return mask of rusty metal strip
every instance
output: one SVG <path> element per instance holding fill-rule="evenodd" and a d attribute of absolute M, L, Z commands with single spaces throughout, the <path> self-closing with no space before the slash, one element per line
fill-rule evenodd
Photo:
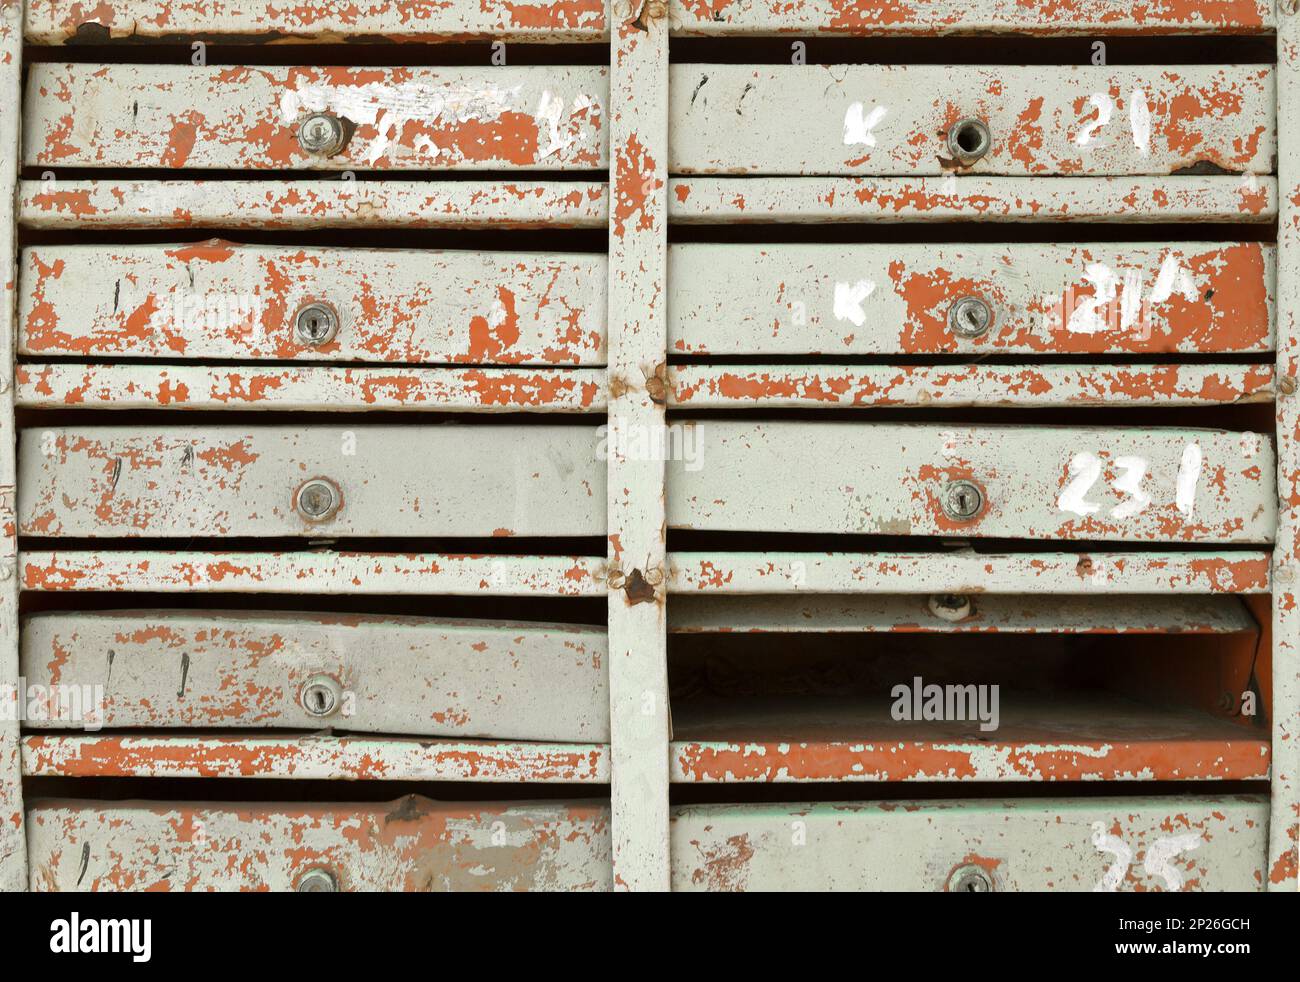
<path fill-rule="evenodd" d="M 1278 214 L 1278 183 L 1269 175 L 1081 178 L 1017 178 L 949 175 L 943 178 L 876 178 L 856 177 L 782 178 L 690 177 L 670 181 L 669 219 L 680 223 L 814 223 L 837 222 L 876 223 L 974 220 L 1021 222 L 1271 222 Z"/>
<path fill-rule="evenodd" d="M 27 776 L 225 778 L 276 778 L 310 780 L 384 780 L 601 784 L 609 781 L 609 746 L 499 741 L 468 741 L 340 736 L 279 736 L 219 735 L 144 736 L 82 735 L 30 735 L 22 738 L 23 773 Z"/>
<path fill-rule="evenodd" d="M 762 0 L 670 0 L 673 35 L 705 37 L 798 34 L 861 36 L 1002 33 L 1039 36 L 1102 35 L 1113 33 L 1156 34 L 1212 34 L 1263 33 L 1276 26 L 1272 0 L 1208 3 L 1168 0 L 1137 4 L 1106 0 L 925 0 L 919 3 L 906 0 L 806 0 L 777 4 Z"/>
<path fill-rule="evenodd" d="M 18 555 L 20 589 L 44 592 L 106 592 L 310 594 L 598 597 L 606 594 L 605 560 L 579 556 L 384 554 L 353 552 L 286 552 L 126 551 L 122 550 L 58 551 L 28 550 Z"/>
<path fill-rule="evenodd" d="M 518 368 L 366 368 L 319 366 L 266 367 L 262 366 L 216 367 L 189 365 L 97 365 L 56 362 L 19 364 L 17 371 L 16 403 L 23 408 L 121 410 L 140 409 L 201 410 L 350 411 L 392 410 L 493 413 L 519 412 L 560 413 L 604 413 L 606 372 L 602 369 L 533 370 Z"/>
<path fill-rule="evenodd" d="M 669 249 L 669 279 L 674 285 L 669 324 L 670 350 L 684 355 L 769 356 L 780 354 L 854 356 L 877 354 L 936 355 L 1099 355 L 1111 358 L 1175 353 L 1266 352 L 1274 351 L 1274 248 L 1259 243 L 1226 241 L 1217 243 L 884 245 L 680 244 Z"/>
<path fill-rule="evenodd" d="M 604 182 L 472 181 L 436 182 L 348 180 L 162 181 L 67 180 L 19 181 L 19 223 L 22 227 L 49 230 L 156 229 L 168 228 L 283 229 L 491 227 L 499 228 L 601 228 L 607 224 L 607 186 Z"/>
<path fill-rule="evenodd" d="M 673 174 L 938 175 L 943 173 L 1025 175 L 1162 175 L 1204 163 L 1231 173 L 1270 174 L 1277 149 L 1272 65 L 1181 66 L 1165 71 L 1156 66 L 812 65 L 675 64 L 670 77 L 672 142 L 669 169 Z M 985 126 L 979 137 L 972 128 L 962 144 L 953 134 L 964 119 L 968 127 Z M 781 120 L 781 139 L 773 139 L 768 121 Z M 962 146 L 984 147 L 966 159 Z"/>
<path fill-rule="evenodd" d="M 610 681 L 612 766 L 611 798 L 615 887 L 625 890 L 667 890 L 670 884 L 668 747 L 669 729 L 665 610 L 665 469 L 661 455 L 637 453 L 627 441 L 610 439 L 607 444 Z M 650 0 L 613 7 L 622 12 L 612 26 L 610 91 L 611 203 L 609 246 L 609 432 L 629 432 L 651 440 L 665 433 L 666 296 L 668 112 L 668 27 L 663 5 Z"/>
<path fill-rule="evenodd" d="M 675 552 L 670 554 L 669 593 L 758 594 L 814 594 L 897 593 L 900 583 L 921 594 L 942 593 L 1147 594 L 1269 593 L 1271 586 L 1268 552 L 1140 552 L 983 554 L 967 550 L 935 553 L 883 553 Z"/>
<path fill-rule="evenodd" d="M 1271 771 L 1269 740 L 1241 727 L 1197 711 L 1163 709 L 1117 697 L 1052 699 L 1026 692 L 1002 692 L 998 730 L 981 734 L 978 721 L 899 721 L 890 715 L 890 699 L 859 700 L 815 698 L 678 700 L 674 705 L 673 782 L 776 782 L 833 781 L 856 782 L 1044 781 L 1267 780 Z"/>
<path fill-rule="evenodd" d="M 1272 791 L 1268 879 L 1269 889 L 1300 891 L 1300 609 L 1297 605 L 1297 572 L 1300 567 L 1300 395 L 1295 394 L 1300 370 L 1300 135 L 1295 126 L 1300 114 L 1300 12 L 1294 0 L 1280 0 L 1277 46 L 1278 116 L 1292 124 L 1280 133 L 1278 168 L 1281 205 L 1278 223 L 1278 389 L 1277 412 L 1279 519 L 1273 576 L 1278 585 L 1273 607 L 1273 699 L 1272 732 L 1275 764 Z"/>
<path fill-rule="evenodd" d="M 405 892 L 430 891 L 609 891 L 610 885 L 609 809 L 594 803 L 566 801 L 523 803 L 443 803 L 413 795 L 388 804 L 217 804 L 44 801 L 30 811 L 34 891 L 290 891 L 296 889 Z"/>
<path fill-rule="evenodd" d="M 1262 887 L 1268 801 L 1264 796 L 1182 796 L 1170 797 L 1074 798 L 747 805 L 692 805 L 674 809 L 672 835 L 675 856 L 673 889 L 685 891 L 1052 891 L 1259 891 Z"/>
<path fill-rule="evenodd" d="M 956 594 L 861 595 L 844 597 L 754 596 L 680 595 L 669 605 L 669 631 L 676 634 L 829 633 L 1062 634 L 1256 634 L 1260 628 L 1237 596 L 1145 595 L 1112 597 L 982 594 L 976 596 Z"/>
<path fill-rule="evenodd" d="M 27 857 L 22 789 L 20 779 L 18 706 L 18 610 L 16 516 L 16 436 L 13 377 L 16 297 L 16 246 L 14 206 L 20 147 L 20 124 L 17 113 L 22 83 L 22 40 L 24 13 L 22 0 L 8 0 L 0 6 L 0 261 L 2 265 L 0 299 L 0 710 L 0 830 L 0 892 L 25 889 L 27 881 Z"/>
<path fill-rule="evenodd" d="M 958 408 L 973 406 L 1061 407 L 1112 406 L 1120 399 L 1127 406 L 1189 406 L 1268 402 L 1274 398 L 1274 366 L 1268 364 L 1156 365 L 929 366 L 883 366 L 803 365 L 796 367 L 745 365 L 679 365 L 668 369 L 670 407 L 690 409 L 800 409 L 902 406 Z M 25 391 L 20 372 L 19 402 L 26 405 Z"/>
<path fill-rule="evenodd" d="M 27 616 L 21 623 L 20 668 L 28 686 L 68 694 L 67 703 L 50 703 L 25 723 L 30 730 L 113 729 L 341 729 L 353 734 L 375 733 L 467 739 L 609 742 L 607 660 L 604 626 L 371 615 L 129 609 L 103 612 L 62 612 Z"/>
<path fill-rule="evenodd" d="M 59 0 L 28 0 L 27 42 L 52 46 L 76 39 L 184 40 L 203 39 L 245 39 L 252 42 L 309 41 L 457 41 L 491 39 L 525 42 L 599 42 L 608 37 L 603 0 L 371 0 L 357 4 L 320 3 L 290 4 L 228 0 L 196 4 L 141 0 L 101 0 L 93 4 Z"/>
<path fill-rule="evenodd" d="M 383 68 L 35 63 L 28 72 L 23 122 L 24 163 L 33 167 L 302 169 L 339 171 L 384 170 L 598 170 L 608 166 L 604 116 L 608 87 L 604 68 L 556 66 L 465 68 Z M 301 125 L 324 114 L 348 123 L 334 152 L 312 152 L 300 137 Z"/>

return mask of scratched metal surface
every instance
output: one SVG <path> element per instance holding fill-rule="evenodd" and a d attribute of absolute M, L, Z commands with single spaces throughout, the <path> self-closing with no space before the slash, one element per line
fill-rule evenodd
<path fill-rule="evenodd" d="M 674 285 L 669 307 L 670 349 L 678 354 L 705 355 L 1013 354 L 1032 357 L 1053 354 L 1151 355 L 1178 352 L 1262 352 L 1274 350 L 1275 250 L 1252 241 L 1201 244 L 991 245 L 675 245 L 669 253 L 669 279 Z M 982 299 L 992 312 L 992 323 L 981 336 L 967 339 L 951 330 L 949 308 L 966 296 Z"/>
<path fill-rule="evenodd" d="M 262 805 L 111 803 L 68 801 L 41 802 L 29 809 L 32 891 L 133 891 L 292 890 L 307 870 L 325 867 L 344 891 L 610 890 L 608 810 L 595 805 L 557 803 L 448 805 L 413 795 L 387 805 L 306 804 Z"/>
<path fill-rule="evenodd" d="M 24 162 L 31 166 L 353 170 L 518 169 L 595 170 L 608 165 L 604 110 L 608 95 L 607 72 L 595 67 L 394 68 L 113 65 L 35 63 L 29 69 L 23 123 Z M 332 157 L 309 153 L 298 144 L 297 125 L 311 113 L 328 111 L 356 126 L 344 148 Z"/>
<path fill-rule="evenodd" d="M 122 610 L 103 613 L 62 613 L 31 616 L 22 623 L 20 665 L 29 685 L 102 686 L 103 701 L 95 723 L 105 728 L 332 728 L 349 732 L 588 742 L 608 742 L 607 660 L 604 628 L 571 625 L 456 621 L 390 616 Z M 305 687 L 323 675 L 333 682 L 331 712 L 309 712 Z M 32 729 L 78 729 L 79 721 L 55 717 L 30 722 Z"/>
<path fill-rule="evenodd" d="M 22 534 L 40 536 L 371 536 L 451 535 L 464 536 L 604 535 L 605 477 L 595 427 L 575 426 L 338 426 L 314 425 L 310 427 L 97 427 L 22 431 L 19 456 L 19 524 Z M 315 522 L 298 513 L 294 498 L 301 487 L 319 477 L 336 484 L 341 502 L 334 517 Z M 422 452 L 409 451 L 415 440 Z"/>
<path fill-rule="evenodd" d="M 176 246 L 40 246 L 24 250 L 20 263 L 20 354 L 46 356 L 77 356 L 84 359 L 127 358 L 286 360 L 357 362 L 594 365 L 604 363 L 605 323 L 604 257 L 563 253 L 539 254 L 252 246 L 217 240 Z M 295 334 L 295 314 L 308 303 L 327 303 L 339 320 L 334 337 L 322 344 L 307 344 Z"/>
<path fill-rule="evenodd" d="M 747 422 L 728 420 L 694 420 L 694 448 L 668 462 L 668 520 L 670 527 L 715 531 L 779 531 L 1209 543 L 1220 542 L 1269 543 L 1273 538 L 1278 507 L 1273 489 L 1274 455 L 1269 435 L 1193 429 L 1042 426 Z M 978 486 L 983 510 L 967 521 L 947 514 L 941 503 L 949 485 L 965 480 Z"/>
<path fill-rule="evenodd" d="M 672 172 L 685 174 L 892 175 L 937 175 L 960 170 L 980 174 L 1029 175 L 1161 175 L 1204 162 L 1234 173 L 1272 174 L 1276 156 L 1273 69 L 1269 66 L 1179 66 L 1174 69 L 1077 65 L 1043 67 L 894 65 L 766 66 L 677 64 L 671 72 Z M 956 162 L 946 140 L 949 127 L 970 116 L 984 120 L 992 134 L 989 153 L 968 167 Z M 781 126 L 782 138 L 773 140 L 769 123 Z"/>
<path fill-rule="evenodd" d="M 1056 799 L 945 802 L 909 801 L 850 804 L 703 805 L 680 807 L 673 812 L 674 891 L 849 890 L 958 891 L 964 873 L 975 866 L 998 891 L 1252 891 L 1262 890 L 1268 803 L 1266 796 L 1206 797 L 1181 796 L 1172 798 Z"/>

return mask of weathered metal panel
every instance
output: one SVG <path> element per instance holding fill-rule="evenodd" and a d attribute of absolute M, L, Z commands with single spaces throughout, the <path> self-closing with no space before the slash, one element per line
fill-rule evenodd
<path fill-rule="evenodd" d="M 668 369 L 670 406 L 689 409 L 743 408 L 760 409 L 884 407 L 894 406 L 958 408 L 974 406 L 1062 407 L 1187 406 L 1269 402 L 1275 397 L 1273 364 L 1193 365 L 975 365 L 891 365 L 856 367 L 830 364 L 789 367 L 746 365 L 679 365 Z M 49 404 L 31 391 L 20 369 L 18 397 L 21 405 Z M 82 392 L 71 377 L 58 392 Z"/>
<path fill-rule="evenodd" d="M 16 246 L 14 204 L 19 155 L 20 127 L 16 111 L 22 86 L 22 36 L 24 19 L 22 0 L 9 0 L 0 7 L 0 507 L 0 698 L 6 705 L 0 716 L 0 893 L 24 888 L 28 877 L 22 788 L 20 778 L 19 722 L 17 709 L 18 655 L 18 611 L 16 517 L 16 436 L 13 375 L 15 322 Z"/>
<path fill-rule="evenodd" d="M 476 69 L 53 64 L 35 63 L 28 74 L 24 115 L 24 161 L 31 166 L 355 170 L 393 169 L 588 170 L 607 166 L 607 144 L 603 114 L 608 92 L 607 71 L 597 67 L 544 66 Z M 343 121 L 349 139 L 334 155 L 308 152 L 300 143 L 297 127 L 311 116 L 323 112 Z"/>
<path fill-rule="evenodd" d="M 328 181 L 160 181 L 60 180 L 56 182 L 22 180 L 19 184 L 19 223 L 25 227 L 50 230 L 167 228 L 286 229 L 487 227 L 498 228 L 566 227 L 581 228 L 605 227 L 607 219 L 607 186 L 602 182 L 475 181 L 431 182 L 350 180 Z"/>
<path fill-rule="evenodd" d="M 884 553 L 671 552 L 668 591 L 675 594 L 702 593 L 764 594 L 799 593 L 817 594 L 896 593 L 903 582 L 916 593 L 1031 593 L 1057 595 L 1269 593 L 1272 588 L 1269 554 L 1260 552 L 1123 552 L 986 554 L 967 549 L 936 552 Z M 25 565 L 25 583 L 32 578 L 31 568 Z"/>
<path fill-rule="evenodd" d="M 20 274 L 19 351 L 24 355 L 190 359 L 257 359 L 359 362 L 593 365 L 604 363 L 606 261 L 600 256 L 556 253 L 540 254 L 250 246 L 217 240 L 176 246 L 40 246 L 23 251 Z M 321 304 L 333 321 L 331 335 L 304 335 L 299 319 L 318 308 Z"/>
<path fill-rule="evenodd" d="M 272 737 L 243 735 L 210 736 L 30 735 L 23 738 L 23 774 L 34 777 L 120 777 L 272 779 L 581 784 L 609 784 L 609 747 L 605 744 L 441 740 L 426 738 L 384 738 L 322 735 Z"/>
<path fill-rule="evenodd" d="M 659 455 L 636 452 L 639 441 L 610 440 L 607 448 L 610 690 L 612 742 L 611 800 L 615 886 L 623 890 L 665 890 L 669 889 L 668 776 L 669 704 L 665 624 L 665 468 Z M 668 27 L 663 5 L 655 0 L 637 0 L 617 10 L 611 26 L 610 136 L 612 158 L 609 251 L 609 422 L 612 432 L 631 433 L 652 441 L 665 435 L 666 291 L 669 61 Z"/>
<path fill-rule="evenodd" d="M 605 628 L 574 625 L 457 621 L 374 615 L 328 615 L 124 610 L 111 612 L 46 614 L 28 617 L 22 623 L 20 667 L 29 685 L 95 687 L 103 694 L 92 723 L 103 728 L 332 728 L 361 733 L 393 733 L 444 737 L 599 742 L 609 741 Z M 84 723 L 54 711 L 27 724 L 33 729 L 76 729 Z"/>
<path fill-rule="evenodd" d="M 340 891 L 610 890 L 609 823 L 607 808 L 583 803 L 448 804 L 410 795 L 392 804 L 370 805 L 100 803 L 77 801 L 45 802 L 29 810 L 32 891 L 285 891 L 300 888 L 303 875 L 312 870 L 326 868 Z"/>
<path fill-rule="evenodd" d="M 1252 731 L 1196 711 L 1164 708 L 1115 697 L 1072 693 L 1051 698 L 1029 692 L 1002 693 L 997 731 L 982 732 L 978 723 L 961 720 L 899 721 L 890 716 L 891 700 L 813 697 L 698 699 L 674 703 L 673 782 L 931 782 L 974 781 L 1020 782 L 1102 780 L 1116 781 L 1267 780 L 1270 772 L 1270 746 L 1265 730 Z"/>
<path fill-rule="evenodd" d="M 103 427 L 23 431 L 19 470 L 20 533 L 38 536 L 401 536 L 424 535 L 479 536 L 603 535 L 604 470 L 598 462 L 596 428 L 573 426 L 315 426 L 307 427 L 253 427 L 211 426 L 203 429 Z M 334 507 L 320 516 L 302 507 L 300 493 L 332 483 Z"/>
<path fill-rule="evenodd" d="M 853 597 L 741 596 L 724 597 L 684 595 L 673 599 L 669 611 L 670 633 L 868 633 L 881 632 L 963 634 L 973 633 L 1078 634 L 1211 634 L 1256 633 L 1259 627 L 1238 598 L 1229 596 L 1136 595 L 1115 597 L 1016 595 L 982 593 L 978 595 L 942 595 L 946 605 L 936 608 L 936 595 L 866 595 Z"/>
<path fill-rule="evenodd" d="M 1258 891 L 1262 884 L 1268 799 L 1258 796 L 1197 798 L 1111 798 L 972 801 L 911 801 L 837 804 L 705 805 L 678 807 L 673 814 L 673 889 L 687 891 L 855 890 L 864 891 Z"/>
<path fill-rule="evenodd" d="M 675 65 L 671 77 L 672 173 L 701 173 L 935 175 L 973 168 L 978 173 L 1016 175 L 1090 175 L 1165 174 L 1205 162 L 1232 172 L 1272 173 L 1276 154 L 1273 70 L 1271 66 L 1108 66 L 760 65 Z M 992 141 L 983 157 L 967 166 L 949 146 L 949 129 L 969 117 L 984 121 Z M 773 139 L 771 125 L 780 125 L 780 138 Z"/>
<path fill-rule="evenodd" d="M 670 250 L 668 277 L 673 286 L 669 315 L 669 343 L 675 352 L 695 355 L 866 354 L 1133 354 L 1259 352 L 1274 350 L 1274 249 L 1251 241 L 1207 244 L 985 245 L 676 245 Z M 982 302 L 991 320 L 980 327 L 954 322 L 954 305 L 969 298 Z"/>
<path fill-rule="evenodd" d="M 750 423 L 725 419 L 682 424 L 695 429 L 694 452 L 677 454 L 668 463 L 668 522 L 671 527 L 701 530 L 811 532 L 1109 540 L 1270 543 L 1273 538 L 1278 504 L 1273 490 L 1274 454 L 1268 435 L 1213 430 L 832 423 Z M 965 516 L 953 511 L 954 494 L 964 495 L 973 511 Z"/>
<path fill-rule="evenodd" d="M 1050 222 L 1222 222 L 1267 223 L 1277 218 L 1278 180 L 1267 175 L 1079 178 L 1020 178 L 949 174 L 942 178 L 891 178 L 849 177 L 767 178 L 689 177 L 670 181 L 670 220 L 683 223 L 882 223 L 957 221 Z"/>
<path fill-rule="evenodd" d="M 601 0 L 364 0 L 360 3 L 332 0 L 290 5 L 263 0 L 213 0 L 200 4 L 169 3 L 164 0 L 100 0 L 95 5 L 57 0 L 28 0 L 27 41 L 37 44 L 61 44 L 79 36 L 140 39 L 244 38 L 255 41 L 303 40 L 333 42 L 342 40 L 429 41 L 488 37 L 530 42 L 601 41 L 607 34 L 604 4 Z"/>
<path fill-rule="evenodd" d="M 1294 892 L 1300 888 L 1300 608 L 1297 604 L 1297 572 L 1300 567 L 1300 397 L 1295 393 L 1300 372 L 1300 135 L 1294 124 L 1300 113 L 1300 12 L 1294 4 L 1279 3 L 1278 57 L 1278 115 L 1292 124 L 1281 133 L 1278 170 L 1281 199 L 1277 237 L 1278 259 L 1278 360 L 1279 396 L 1277 401 L 1278 491 L 1281 503 L 1274 560 L 1278 589 L 1274 597 L 1272 670 L 1274 769 L 1268 875 L 1269 888 Z"/>
<path fill-rule="evenodd" d="M 256 366 L 223 367 L 176 364 L 152 366 L 139 363 L 116 365 L 26 362 L 17 367 L 16 404 L 24 408 L 118 410 L 145 409 L 200 410 L 350 411 L 391 410 L 497 413 L 512 412 L 593 413 L 605 410 L 606 373 L 603 369 L 443 368 L 388 368 L 313 366 L 272 367 Z M 1259 382 L 1246 387 L 1251 394 L 1266 390 L 1272 367 L 1268 366 Z M 1230 373 L 1218 384 L 1220 392 L 1237 381 L 1237 374 Z"/>
<path fill-rule="evenodd" d="M 42 592 L 182 592 L 338 595 L 343 594 L 374 595 L 603 596 L 606 591 L 605 560 L 592 557 L 572 556 L 461 555 L 434 553 L 392 554 L 324 551 L 284 552 L 134 551 L 116 549 L 85 551 L 25 551 L 18 556 L 21 589 Z"/>

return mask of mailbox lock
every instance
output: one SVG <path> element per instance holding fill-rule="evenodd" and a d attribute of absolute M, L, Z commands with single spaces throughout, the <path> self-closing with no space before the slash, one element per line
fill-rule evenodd
<path fill-rule="evenodd" d="M 337 154 L 344 146 L 347 140 L 347 134 L 341 119 L 332 113 L 318 112 L 305 117 L 300 123 L 297 132 L 298 140 L 302 149 L 309 154 L 328 157 Z"/>
<path fill-rule="evenodd" d="M 984 299 L 974 296 L 965 296 L 955 301 L 948 310 L 948 328 L 956 336 L 967 339 L 976 339 L 987 333 L 993 322 L 993 312 L 990 306 Z"/>
<path fill-rule="evenodd" d="M 339 318 L 333 307 L 326 303 L 317 301 L 304 304 L 294 316 L 294 326 L 296 337 L 301 344 L 316 347 L 326 344 L 334 338 L 337 333 L 339 325 Z"/>
<path fill-rule="evenodd" d="M 956 121 L 948 130 L 947 139 L 948 149 L 953 158 L 963 165 L 973 164 L 987 153 L 991 145 L 991 135 L 987 124 L 981 119 L 970 117 Z"/>
<path fill-rule="evenodd" d="M 340 683 L 331 676 L 321 674 L 310 677 L 301 688 L 299 695 L 300 704 L 307 713 L 316 717 L 325 717 L 333 714 L 339 707 L 342 693 Z"/>
<path fill-rule="evenodd" d="M 973 609 L 970 597 L 959 594 L 944 594 L 931 596 L 928 603 L 930 611 L 936 616 L 946 621 L 958 622 L 970 617 Z"/>
<path fill-rule="evenodd" d="M 313 478 L 300 486 L 295 495 L 294 504 L 301 517 L 312 522 L 323 522 L 333 518 L 340 508 L 341 502 L 341 492 L 334 482 L 326 478 Z"/>
<path fill-rule="evenodd" d="M 299 879 L 296 888 L 296 892 L 338 892 L 338 885 L 337 880 L 332 871 L 324 867 L 312 867 L 303 873 Z"/>
<path fill-rule="evenodd" d="M 946 515 L 952 520 L 963 522 L 974 520 L 984 509 L 984 496 L 979 486 L 969 480 L 952 481 L 944 487 L 941 497 L 941 505 Z"/>
<path fill-rule="evenodd" d="M 946 892 L 995 892 L 995 886 L 991 877 L 987 871 L 978 865 L 969 864 L 957 867 L 950 875 L 946 887 Z"/>

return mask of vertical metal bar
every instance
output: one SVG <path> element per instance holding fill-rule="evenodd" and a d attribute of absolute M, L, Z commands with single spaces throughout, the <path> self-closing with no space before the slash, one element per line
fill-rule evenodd
<path fill-rule="evenodd" d="M 610 125 L 611 154 L 608 351 L 609 413 L 605 444 L 608 456 L 609 665 L 611 712 L 611 785 L 614 880 L 617 890 L 668 890 L 669 886 L 668 794 L 669 728 L 666 658 L 664 460 L 654 448 L 665 447 L 666 358 L 667 336 L 665 304 L 668 106 L 668 24 L 663 0 L 614 0 L 611 27 Z"/>
<path fill-rule="evenodd" d="M 1297 853 L 1300 830 L 1300 616 L 1297 567 L 1300 562 L 1300 393 L 1296 392 L 1300 358 L 1300 17 L 1297 0 L 1278 0 L 1277 95 L 1279 211 L 1277 262 L 1278 363 L 1277 431 L 1280 508 L 1274 560 L 1273 631 L 1272 783 L 1268 888 L 1296 891 L 1300 866 Z"/>
<path fill-rule="evenodd" d="M 23 17 L 23 0 L 8 0 L 0 6 L 0 262 L 4 263 L 0 281 L 4 283 L 3 301 L 0 305 L 0 701 L 5 702 L 0 708 L 0 891 L 26 890 L 27 871 L 17 697 L 18 672 L 17 561 L 15 497 L 16 428 L 14 422 L 13 356 L 15 324 L 16 278 L 15 206 L 19 156 Z"/>

